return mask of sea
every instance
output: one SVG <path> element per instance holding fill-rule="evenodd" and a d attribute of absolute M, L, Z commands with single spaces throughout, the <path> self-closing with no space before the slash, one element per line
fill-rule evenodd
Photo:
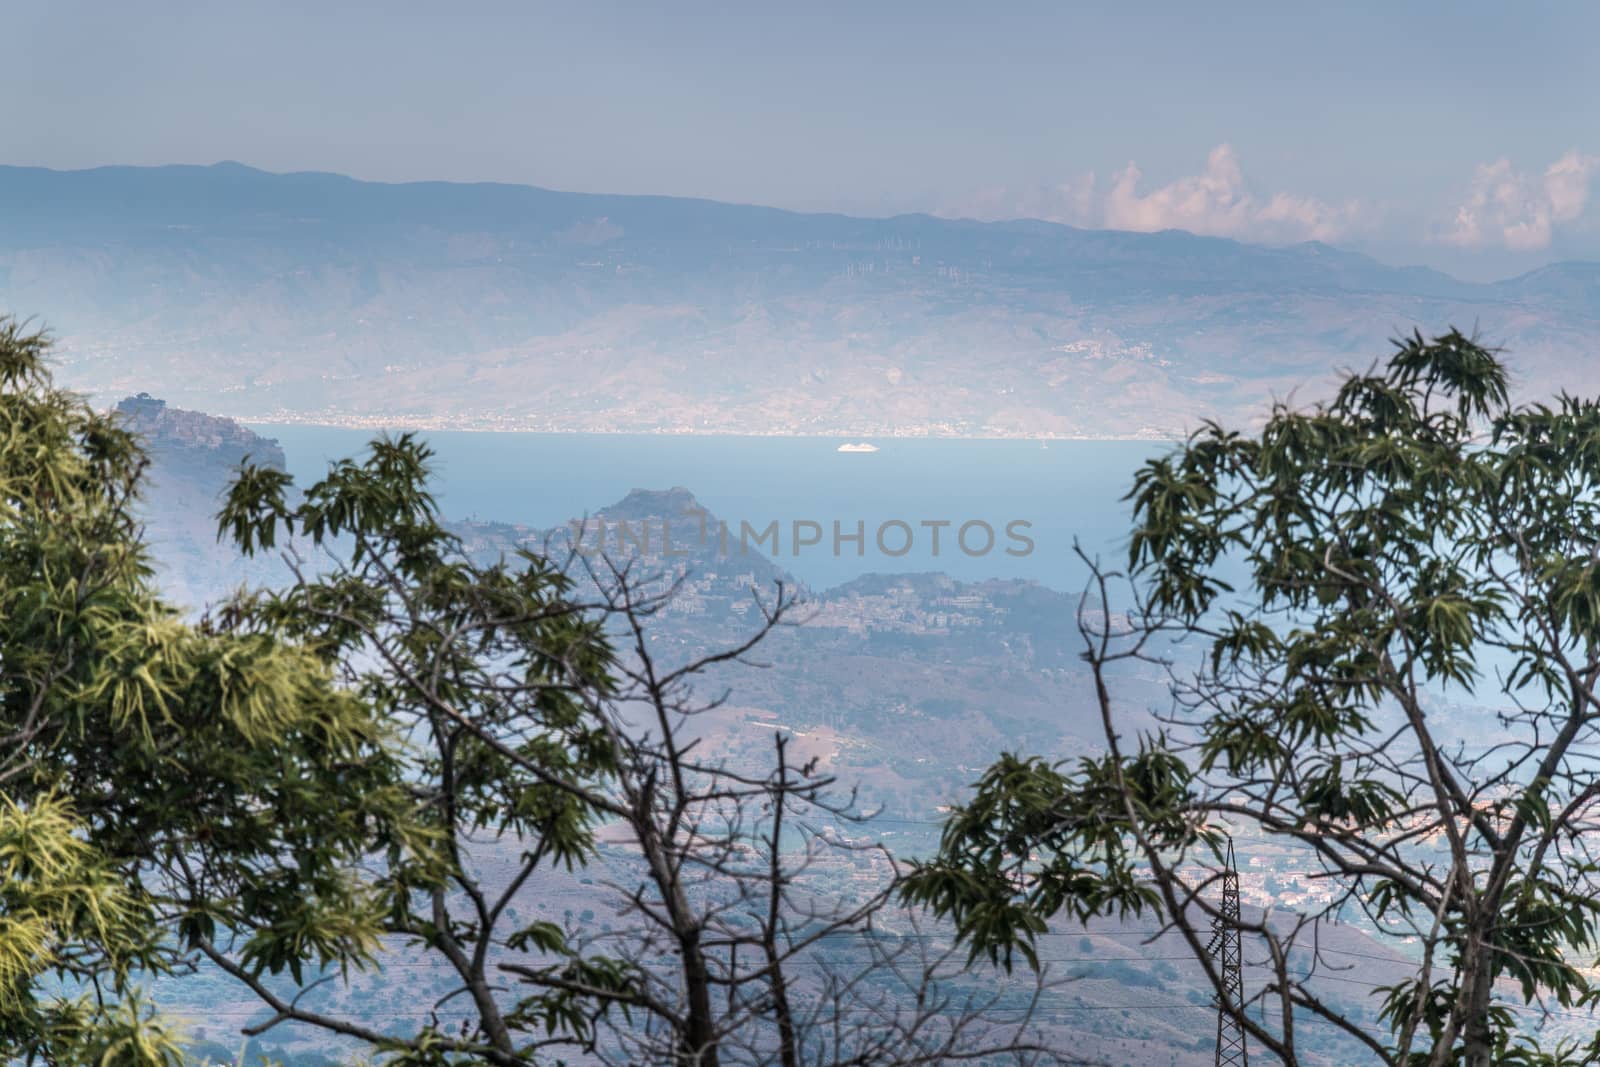
<path fill-rule="evenodd" d="M 727 525 L 730 554 L 742 543 L 767 555 L 814 590 L 823 590 L 871 573 L 942 572 L 962 580 L 1029 579 L 1066 592 L 1080 591 L 1088 573 L 1074 546 L 1116 568 L 1126 561 L 1130 508 L 1124 497 L 1140 464 L 1173 448 L 1164 442 L 1096 440 L 851 439 L 875 446 L 876 452 L 840 452 L 841 439 L 817 438 L 431 431 L 418 434 L 435 450 L 433 487 L 445 518 L 508 522 L 549 529 L 594 513 L 637 489 L 687 488 L 706 511 Z M 306 485 L 325 474 L 331 461 L 363 453 L 375 431 L 299 424 L 254 424 L 251 428 L 280 442 L 297 485 Z M 686 514 L 671 538 L 700 536 L 699 517 Z"/>

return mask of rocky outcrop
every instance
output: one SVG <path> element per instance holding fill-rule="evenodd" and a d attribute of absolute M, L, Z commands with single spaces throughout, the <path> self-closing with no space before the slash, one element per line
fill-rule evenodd
<path fill-rule="evenodd" d="M 286 470 L 286 456 L 276 441 L 257 434 L 232 419 L 169 407 L 164 401 L 143 393 L 123 399 L 114 410 L 120 422 L 142 439 L 150 459 L 137 504 L 144 527 L 144 539 L 161 579 L 161 587 L 174 603 L 197 613 L 242 585 L 283 581 L 281 564 L 274 552 L 252 559 L 241 558 L 229 540 L 219 539 L 217 517 L 225 494 L 243 461 Z"/>
<path fill-rule="evenodd" d="M 262 437 L 230 418 L 168 407 L 164 401 L 141 393 L 122 400 L 115 409 L 125 425 L 143 438 L 152 453 L 160 459 L 197 462 L 233 467 L 248 459 L 257 465 L 285 469 L 285 455 L 275 439 Z"/>

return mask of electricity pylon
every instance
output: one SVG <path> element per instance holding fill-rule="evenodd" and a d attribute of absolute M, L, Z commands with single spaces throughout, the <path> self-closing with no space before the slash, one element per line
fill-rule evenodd
<path fill-rule="evenodd" d="M 1220 979 L 1219 992 L 1214 998 L 1217 1011 L 1216 1065 L 1235 1065 L 1247 1067 L 1248 1059 L 1245 1033 L 1234 1013 L 1242 1009 L 1243 997 L 1239 885 L 1231 836 L 1227 843 L 1225 866 L 1222 877 L 1222 899 L 1219 911 L 1213 918 L 1211 939 L 1208 950 Z"/>

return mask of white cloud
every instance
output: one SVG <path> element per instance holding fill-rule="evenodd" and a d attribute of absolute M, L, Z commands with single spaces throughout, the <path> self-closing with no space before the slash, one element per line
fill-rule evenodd
<path fill-rule="evenodd" d="M 1555 225 L 1573 222 L 1582 215 L 1587 204 L 1591 176 L 1600 165 L 1600 157 L 1571 151 L 1554 162 L 1539 176 L 1514 170 L 1508 158 L 1477 166 L 1466 196 L 1441 236 L 1443 242 L 1467 248 L 1495 244 L 1520 252 L 1548 248 Z"/>
<path fill-rule="evenodd" d="M 1249 187 L 1232 146 L 1223 143 L 1210 152 L 1204 171 L 1146 191 L 1139 190 L 1143 174 L 1133 162 L 1111 176 L 1109 187 L 1102 189 L 1093 172 L 1060 184 L 1019 191 L 988 189 L 941 213 L 983 218 L 1037 218 L 1086 227 L 1150 232 L 1179 228 L 1200 234 L 1270 242 L 1337 239 L 1356 223 L 1361 212 L 1354 202 L 1336 205 L 1313 198 L 1281 192 L 1262 197 Z"/>

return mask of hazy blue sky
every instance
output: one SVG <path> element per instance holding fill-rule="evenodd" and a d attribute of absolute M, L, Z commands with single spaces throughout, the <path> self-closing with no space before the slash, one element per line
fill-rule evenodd
<path fill-rule="evenodd" d="M 1507 273 L 1554 258 L 1600 257 L 1600 112 L 1600 4 L 1266 4 L 740 4 L 334 3 L 92 2 L 25 0 L 6 4 L 7 56 L 0 72 L 0 155 L 4 162 L 62 167 L 238 160 L 272 170 L 319 169 L 378 179 L 501 180 L 580 190 L 665 193 L 874 214 L 916 209 L 986 217 L 1033 215 L 1084 225 L 1147 229 L 1170 225 L 1270 242 L 1319 237 L 1398 260 L 1425 260 L 1477 275 Z"/>

